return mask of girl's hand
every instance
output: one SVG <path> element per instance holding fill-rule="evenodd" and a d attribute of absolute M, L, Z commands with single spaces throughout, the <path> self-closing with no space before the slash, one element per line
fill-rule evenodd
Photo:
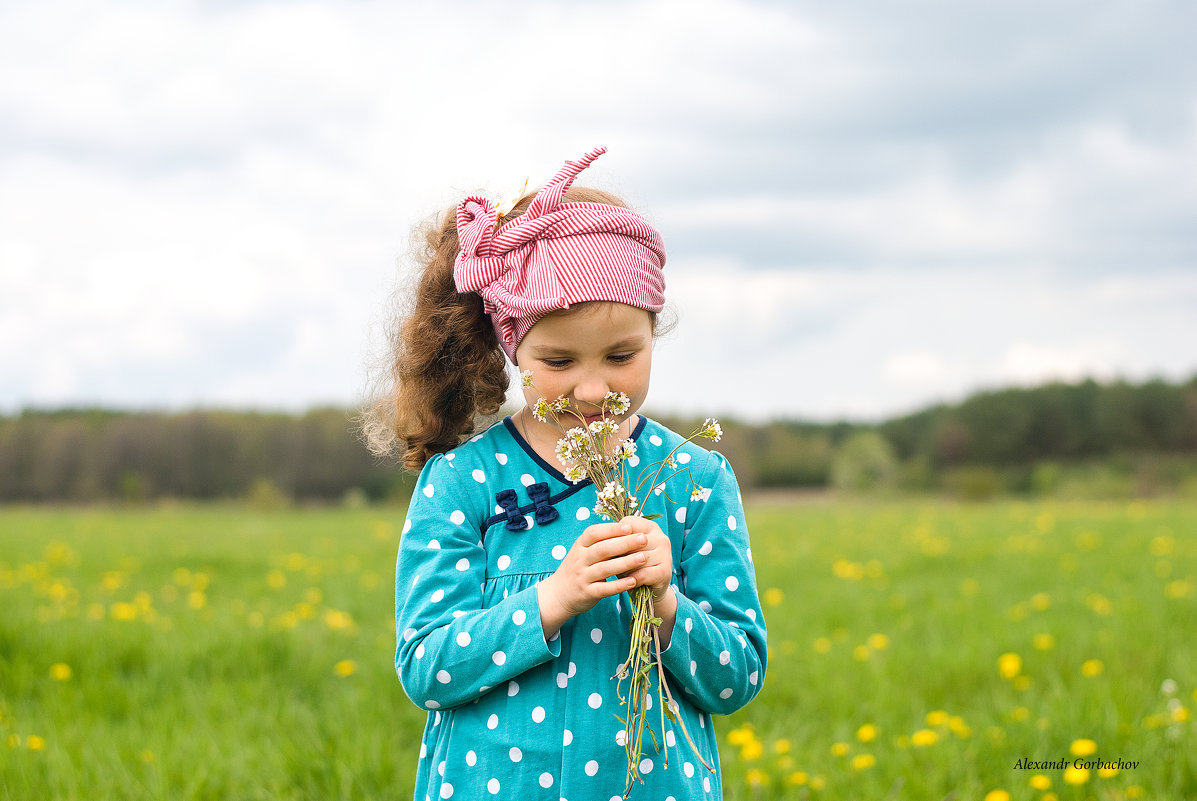
<path fill-rule="evenodd" d="M 545 638 L 552 636 L 567 620 L 592 608 L 599 600 L 628 591 L 639 585 L 650 586 L 659 598 L 668 591 L 672 572 L 672 554 L 669 540 L 654 522 L 637 517 L 627 517 L 617 523 L 597 524 L 587 527 L 571 548 L 554 574 L 539 582 L 537 592 Z M 619 578 L 608 581 L 613 575 Z"/>

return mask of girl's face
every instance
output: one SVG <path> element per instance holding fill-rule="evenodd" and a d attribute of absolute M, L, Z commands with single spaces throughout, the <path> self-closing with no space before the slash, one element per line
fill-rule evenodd
<path fill-rule="evenodd" d="M 644 402 L 649 389 L 653 336 L 652 316 L 648 311 L 617 302 L 590 302 L 581 310 L 547 315 L 536 322 L 523 338 L 515 353 L 520 370 L 531 370 L 535 387 L 522 389 L 530 407 L 541 396 L 551 401 L 561 395 L 568 399 L 571 407 L 587 416 L 586 423 L 599 419 L 601 403 L 608 392 L 625 393 L 631 401 L 628 410 L 616 418 L 621 424 L 632 417 Z M 561 436 L 551 417 L 542 424 L 527 413 L 528 426 L 543 440 Z M 575 422 L 568 413 L 561 418 L 567 429 Z M 631 430 L 620 430 L 622 435 L 628 436 Z"/>

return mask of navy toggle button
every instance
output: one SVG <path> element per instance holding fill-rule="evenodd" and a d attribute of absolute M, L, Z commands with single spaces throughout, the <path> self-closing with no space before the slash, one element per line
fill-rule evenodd
<path fill-rule="evenodd" d="M 529 526 L 528 521 L 520 512 L 518 498 L 514 489 L 506 489 L 496 493 L 496 502 L 503 510 L 507 517 L 506 529 L 513 532 L 526 530 Z"/>
<path fill-rule="evenodd" d="M 558 519 L 559 513 L 549 502 L 550 493 L 547 482 L 531 484 L 528 488 L 528 493 L 535 506 L 534 513 L 534 518 L 537 525 L 545 525 Z"/>

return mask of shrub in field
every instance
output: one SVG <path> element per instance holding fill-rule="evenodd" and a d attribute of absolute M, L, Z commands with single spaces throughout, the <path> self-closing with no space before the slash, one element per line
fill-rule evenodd
<path fill-rule="evenodd" d="M 869 491 L 893 487 L 897 473 L 897 461 L 892 448 L 886 439 L 874 431 L 861 431 L 850 436 L 839 446 L 832 464 L 832 484 L 836 489 L 852 491 Z"/>

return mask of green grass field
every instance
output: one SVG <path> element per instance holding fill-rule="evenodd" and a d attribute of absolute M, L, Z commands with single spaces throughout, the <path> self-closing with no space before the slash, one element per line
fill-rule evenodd
<path fill-rule="evenodd" d="M 764 690 L 753 705 L 719 722 L 727 798 L 901 799 L 1197 798 L 1197 504 L 1190 502 L 958 505 L 931 501 L 770 503 L 749 503 L 754 556 L 770 633 L 770 662 Z M 256 513 L 227 507 L 181 507 L 146 510 L 0 509 L 0 799 L 409 799 L 423 714 L 407 701 L 393 672 L 393 567 L 401 509 L 321 509 Z M 1124 762 L 1123 769 L 1020 769 L 1022 760 Z"/>

